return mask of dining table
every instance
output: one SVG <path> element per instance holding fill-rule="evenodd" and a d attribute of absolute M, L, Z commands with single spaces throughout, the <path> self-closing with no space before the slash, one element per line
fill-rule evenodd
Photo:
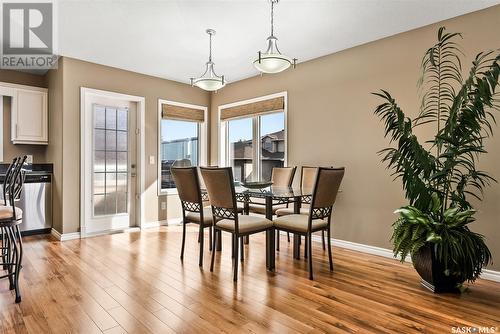
<path fill-rule="evenodd" d="M 243 203 L 244 208 L 244 212 L 248 214 L 248 208 L 250 204 L 264 205 L 265 209 L 265 217 L 271 221 L 273 218 L 273 207 L 278 205 L 280 206 L 293 206 L 294 213 L 299 214 L 302 203 L 311 203 L 313 188 L 308 188 L 280 186 L 270 186 L 256 189 L 242 186 L 235 186 L 235 195 L 238 202 Z M 294 233 L 293 240 L 293 255 L 295 259 L 300 259 L 300 248 L 301 240 L 300 235 Z M 266 258 L 267 268 L 274 268 L 274 246 L 272 246 L 273 251 L 269 250 Z M 268 233 L 266 238 L 272 238 L 273 240 L 267 240 L 267 244 L 274 245 L 274 240 L 274 236 Z M 209 199 L 206 191 L 202 191 L 204 201 Z M 221 250 L 221 244 L 217 244 L 217 250 Z M 248 243 L 248 238 L 246 238 L 245 243 Z"/>

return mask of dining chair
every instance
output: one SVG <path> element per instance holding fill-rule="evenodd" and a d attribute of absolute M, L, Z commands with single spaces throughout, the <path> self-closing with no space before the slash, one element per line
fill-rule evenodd
<path fill-rule="evenodd" d="M 6 249 L 6 254 L 2 258 L 2 264 L 8 273 L 0 277 L 9 279 L 9 290 L 15 290 L 15 303 L 21 302 L 21 298 L 19 280 L 20 270 L 22 269 L 23 247 L 21 233 L 19 227 L 22 221 L 23 215 L 22 210 L 15 205 L 20 198 L 23 187 L 25 176 L 25 172 L 23 169 L 24 163 L 27 157 L 25 156 L 16 160 L 12 167 L 9 177 L 9 181 L 6 185 L 7 191 L 5 192 L 4 203 L 6 205 L 0 207 L 0 228 L 2 232 L 2 251 Z"/>
<path fill-rule="evenodd" d="M 209 227 L 209 249 L 212 250 L 212 215 L 211 208 L 203 206 L 202 196 L 200 188 L 200 180 L 197 167 L 174 167 L 170 169 L 176 186 L 182 207 L 182 220 L 183 230 L 182 234 L 181 255 L 180 257 L 183 261 L 186 235 L 186 224 L 193 223 L 199 225 L 198 241 L 200 245 L 199 252 L 199 266 L 202 267 L 203 263 L 204 229 Z"/>
<path fill-rule="evenodd" d="M 296 170 L 296 166 L 292 167 L 273 167 L 271 174 L 271 180 L 273 187 L 291 187 L 293 182 L 294 177 Z M 262 214 L 264 215 L 266 214 L 265 203 L 264 201 L 259 201 L 258 199 L 248 205 L 248 211 L 252 213 Z M 273 201 L 273 215 L 276 214 L 276 211 L 281 208 L 287 208 L 288 204 L 285 204 L 278 201 Z"/>
<path fill-rule="evenodd" d="M 309 279 L 313 280 L 312 255 L 312 234 L 319 231 L 327 231 L 328 251 L 330 270 L 333 271 L 333 264 L 331 248 L 331 216 L 339 188 L 345 172 L 345 168 L 329 168 L 319 167 L 315 179 L 311 202 L 308 215 L 296 214 L 281 216 L 274 220 L 274 226 L 278 229 L 300 235 L 304 235 L 307 241 L 306 246 L 308 250 Z"/>
<path fill-rule="evenodd" d="M 314 186 L 315 179 L 318 168 L 319 167 L 303 166 L 301 168 L 301 189 L 312 189 Z M 309 207 L 311 200 L 311 196 L 304 196 L 301 200 L 301 204 L 300 213 L 305 215 L 309 214 Z M 276 215 L 279 217 L 294 214 L 294 209 L 289 207 L 285 208 L 281 208 L 276 211 Z M 322 244 L 323 250 L 326 250 L 325 237 L 324 231 L 322 231 Z M 306 239 L 305 256 L 307 258 L 307 241 Z M 279 250 L 279 240 L 277 240 L 277 250 Z M 287 233 L 288 242 L 290 242 L 289 233 Z"/>
<path fill-rule="evenodd" d="M 234 266 L 234 271 L 233 280 L 237 281 L 239 254 L 241 251 L 241 262 L 244 258 L 243 252 L 244 250 L 243 244 L 240 240 L 242 237 L 261 232 L 272 230 L 274 231 L 273 222 L 267 219 L 259 216 L 242 215 L 238 214 L 233 175 L 231 167 L 219 168 L 208 168 L 200 167 L 209 197 L 212 209 L 213 223 L 214 231 L 220 231 L 220 233 L 214 233 L 213 244 L 212 248 L 215 249 L 218 238 L 222 238 L 222 232 L 227 232 L 232 234 L 232 246 Z M 212 252 L 211 264 L 210 271 L 213 271 L 215 255 L 216 252 Z M 266 247 L 271 247 L 269 246 L 266 241 Z"/>

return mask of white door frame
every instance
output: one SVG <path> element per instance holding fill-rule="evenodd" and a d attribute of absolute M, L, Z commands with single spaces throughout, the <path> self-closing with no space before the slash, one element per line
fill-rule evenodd
<path fill-rule="evenodd" d="M 135 96 L 113 92 L 83 87 L 80 87 L 80 93 L 81 143 L 80 152 L 81 156 L 80 173 L 80 232 L 81 238 L 85 238 L 87 221 L 92 217 L 91 213 L 87 211 L 86 201 L 85 186 L 87 182 L 90 182 L 87 171 L 91 169 L 90 160 L 86 162 L 86 146 L 92 142 L 92 133 L 91 125 L 92 115 L 85 112 L 86 101 L 91 97 L 113 98 L 117 99 L 126 100 L 130 102 L 137 103 L 137 127 L 139 131 L 137 146 L 137 179 L 138 177 L 136 192 L 138 196 L 136 199 L 136 218 L 137 226 L 140 228 L 145 221 L 145 201 L 144 197 L 145 185 L 145 97 Z"/>

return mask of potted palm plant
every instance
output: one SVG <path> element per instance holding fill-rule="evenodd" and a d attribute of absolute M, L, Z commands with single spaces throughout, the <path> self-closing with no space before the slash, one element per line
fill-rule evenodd
<path fill-rule="evenodd" d="M 401 179 L 408 205 L 394 211 L 400 216 L 393 225 L 392 239 L 395 256 L 399 256 L 403 262 L 409 254 L 424 286 L 435 292 L 449 291 L 459 288 L 464 281 L 472 282 L 479 277 L 483 267 L 491 262 L 491 254 L 482 235 L 474 232 L 469 228 L 476 212 L 470 202 L 471 198 L 482 199 L 483 188 L 495 181 L 488 173 L 477 168 L 478 158 L 485 153 L 484 140 L 493 134 L 494 112 L 500 110 L 499 88 L 500 58 L 498 50 L 478 53 L 467 76 L 462 76 L 462 52 L 457 41 L 462 36 L 457 33 L 448 33 L 443 26 L 438 32 L 438 42 L 426 51 L 422 61 L 422 76 L 419 83 L 422 94 L 422 101 L 418 117 L 408 118 L 390 94 L 383 90 L 374 94 L 385 101 L 375 109 L 375 113 L 385 125 L 385 136 L 390 138 L 392 146 L 379 152 L 395 177 Z M 415 129 L 422 126 L 435 126 L 435 136 L 422 143 L 415 134 Z"/>

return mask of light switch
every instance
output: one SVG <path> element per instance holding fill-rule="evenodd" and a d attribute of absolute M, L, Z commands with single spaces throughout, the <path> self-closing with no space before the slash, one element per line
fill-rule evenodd
<path fill-rule="evenodd" d="M 166 210 L 166 202 L 161 202 L 161 210 Z"/>
<path fill-rule="evenodd" d="M 151 155 L 150 157 L 149 155 L 149 161 L 150 165 L 156 164 L 155 163 L 155 156 Z"/>

